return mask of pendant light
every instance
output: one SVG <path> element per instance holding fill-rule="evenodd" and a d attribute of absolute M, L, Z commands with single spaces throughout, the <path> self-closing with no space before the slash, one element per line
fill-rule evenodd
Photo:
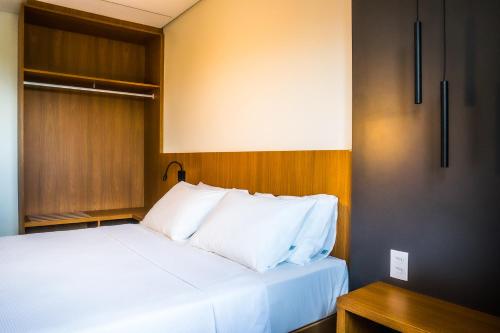
<path fill-rule="evenodd" d="M 447 62 L 446 64 L 447 56 L 446 29 L 446 0 L 443 0 L 443 75 L 442 80 L 440 85 L 441 95 L 441 168 L 449 168 L 449 84 L 446 76 Z"/>
<path fill-rule="evenodd" d="M 414 24 L 414 45 L 415 79 L 415 104 L 422 104 L 422 25 L 419 19 L 419 0 L 416 0 L 416 20 Z"/>

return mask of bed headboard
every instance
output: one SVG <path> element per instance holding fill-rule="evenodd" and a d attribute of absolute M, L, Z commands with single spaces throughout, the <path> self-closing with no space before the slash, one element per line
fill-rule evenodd
<path fill-rule="evenodd" d="M 282 152 L 241 152 L 160 154 L 158 160 L 151 167 L 146 169 L 145 180 L 145 201 L 146 207 L 150 207 L 170 188 L 177 182 L 176 169 L 172 168 L 169 172 L 169 178 L 167 182 L 162 182 L 161 177 L 167 164 L 171 161 L 176 160 L 182 162 L 186 171 L 186 181 L 195 184 L 202 181 L 213 186 L 243 188 L 253 192 L 272 193 L 276 195 L 306 195 L 322 193 L 336 195 L 339 199 L 339 214 L 337 226 L 337 238 L 332 255 L 347 261 L 349 254 L 351 198 L 351 151 L 341 151 L 304 151 Z"/>

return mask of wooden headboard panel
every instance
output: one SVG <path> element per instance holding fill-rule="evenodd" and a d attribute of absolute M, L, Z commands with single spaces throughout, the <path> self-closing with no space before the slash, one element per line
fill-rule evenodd
<path fill-rule="evenodd" d="M 350 232 L 351 190 L 351 151 L 307 151 L 285 152 L 251 152 L 223 153 L 195 153 L 161 154 L 158 159 L 153 169 L 149 168 L 146 175 L 145 184 L 146 206 L 151 206 L 170 188 L 177 182 L 177 168 L 170 168 L 168 182 L 162 182 L 161 178 L 165 167 L 170 161 L 175 160 L 182 162 L 186 171 L 186 181 L 195 184 L 201 181 L 214 186 L 243 188 L 253 192 L 272 193 L 276 195 L 306 195 L 322 193 L 333 194 L 339 198 L 339 215 L 337 227 L 337 239 L 332 255 L 336 257 L 348 260 Z"/>

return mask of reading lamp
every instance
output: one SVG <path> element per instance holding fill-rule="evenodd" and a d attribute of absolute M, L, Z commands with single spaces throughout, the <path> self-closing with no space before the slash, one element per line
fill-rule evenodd
<path fill-rule="evenodd" d="M 185 181 L 186 177 L 186 173 L 181 163 L 177 161 L 171 161 L 167 166 L 164 174 L 162 178 L 163 181 L 166 181 L 169 168 L 174 164 L 178 165 L 180 168 L 180 170 L 178 172 L 178 177 L 177 175 L 178 181 L 178 182 Z"/>

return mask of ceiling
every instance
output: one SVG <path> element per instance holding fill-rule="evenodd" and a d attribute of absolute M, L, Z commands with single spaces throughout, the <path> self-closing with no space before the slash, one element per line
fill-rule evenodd
<path fill-rule="evenodd" d="M 156 27 L 163 27 L 192 6 L 200 0 L 41 0 L 44 2 L 50 3 L 93 13 Z M 20 5 L 24 0 L 0 0 L 0 11 L 4 11 L 14 13 L 18 13 Z"/>

